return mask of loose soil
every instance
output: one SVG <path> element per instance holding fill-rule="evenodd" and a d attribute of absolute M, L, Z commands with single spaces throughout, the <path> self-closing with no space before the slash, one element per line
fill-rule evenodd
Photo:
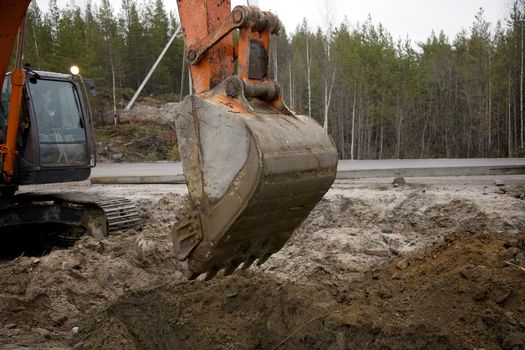
<path fill-rule="evenodd" d="M 186 265 L 175 260 L 168 234 L 172 223 L 189 209 L 184 186 L 90 186 L 84 183 L 59 187 L 65 191 L 83 191 L 114 195 L 125 195 L 139 205 L 145 224 L 144 229 L 123 231 L 101 242 L 85 236 L 72 247 L 57 248 L 42 256 L 21 255 L 15 259 L 0 258 L 0 349 L 96 349 L 491 349 L 525 349 L 525 206 L 523 185 L 506 186 L 504 193 L 492 184 L 425 185 L 413 183 L 396 188 L 386 183 L 337 182 L 284 248 L 261 267 L 238 272 L 228 277 L 219 276 L 210 282 L 186 280 Z M 27 191 L 57 190 L 52 186 L 31 186 Z"/>

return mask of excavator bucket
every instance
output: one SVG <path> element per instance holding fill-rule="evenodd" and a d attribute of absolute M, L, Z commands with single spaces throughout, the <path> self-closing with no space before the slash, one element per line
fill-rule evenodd
<path fill-rule="evenodd" d="M 243 263 L 243 268 L 249 267 L 256 259 L 261 265 L 274 253 L 280 250 L 295 230 L 329 189 L 335 178 L 337 165 L 337 153 L 332 140 L 318 123 L 309 117 L 296 114 L 287 108 L 280 97 L 278 84 L 268 79 L 246 79 L 240 74 L 230 76 L 214 87 L 186 98 L 176 120 L 179 147 L 193 209 L 190 213 L 173 226 L 172 236 L 177 258 L 183 260 L 187 259 L 192 279 L 205 272 L 209 280 L 223 268 L 227 276 Z M 243 12 L 253 12 L 267 20 L 270 15 L 250 7 L 241 7 Z M 183 10 L 180 17 L 184 23 Z M 248 32 L 252 33 L 252 27 L 248 27 Z M 265 26 L 261 32 L 269 31 Z M 189 46 L 189 52 L 196 46 Z M 222 36 L 215 32 L 210 35 Z M 244 73 L 249 76 L 249 68 Z"/>

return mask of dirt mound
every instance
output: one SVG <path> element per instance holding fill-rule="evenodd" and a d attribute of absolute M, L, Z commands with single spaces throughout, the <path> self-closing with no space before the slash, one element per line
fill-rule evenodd
<path fill-rule="evenodd" d="M 341 283 L 333 286 L 332 290 L 318 285 L 301 286 L 280 282 L 266 275 L 250 272 L 217 280 L 211 283 L 198 282 L 194 284 L 168 283 L 150 290 L 133 293 L 120 298 L 101 312 L 88 316 L 82 341 L 87 348 L 108 348 L 151 349 L 156 348 L 201 349 L 270 349 L 282 343 L 283 348 L 316 349 L 320 348 L 343 349 L 522 349 L 525 342 L 525 272 L 515 265 L 525 262 L 525 235 L 510 239 L 498 235 L 458 233 L 447 238 L 445 242 L 404 258 L 399 258 L 365 273 L 360 280 L 351 285 Z"/>
<path fill-rule="evenodd" d="M 167 283 L 155 289 L 131 294 L 121 298 L 100 313 L 88 316 L 85 325 L 85 335 L 81 339 L 87 348 L 108 348 L 151 349 L 156 348 L 171 349 L 268 349 L 286 336 L 290 330 L 301 326 L 305 320 L 327 312 L 334 303 L 330 303 L 331 296 L 325 291 L 285 284 L 271 277 L 249 272 L 226 278 L 218 279 L 211 283 L 199 282 L 191 284 L 173 284 Z M 326 299 L 325 303 L 318 302 Z"/>
<path fill-rule="evenodd" d="M 99 161 L 104 162 L 143 162 L 166 161 L 175 161 L 180 160 L 178 149 L 176 134 L 174 128 L 166 124 L 149 121 L 138 121 L 133 123 L 121 123 L 118 127 L 110 126 L 103 126 L 95 128 L 97 143 L 97 156 Z"/>

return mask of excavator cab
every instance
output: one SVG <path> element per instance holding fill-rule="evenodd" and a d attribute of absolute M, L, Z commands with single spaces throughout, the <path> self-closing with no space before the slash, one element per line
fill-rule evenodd
<path fill-rule="evenodd" d="M 181 260 L 188 259 L 191 280 L 206 272 L 206 279 L 212 278 L 223 268 L 226 275 L 231 274 L 242 262 L 244 269 L 256 260 L 261 264 L 283 247 L 294 231 L 326 193 L 335 179 L 338 156 L 333 141 L 321 126 L 310 117 L 297 114 L 285 105 L 279 84 L 270 77 L 269 61 L 271 36 L 279 32 L 281 25 L 277 17 L 252 6 L 237 6 L 231 11 L 229 0 L 214 0 L 200 1 L 178 0 L 179 13 L 186 43 L 186 57 L 190 65 L 194 93 L 185 99 L 176 119 L 179 148 L 193 209 L 190 213 L 173 226 L 172 237 L 177 257 Z M 233 32 L 238 32 L 238 45 L 234 46 Z"/>
<path fill-rule="evenodd" d="M 23 96 L 19 121 L 15 178 L 11 182 L 17 185 L 50 183 L 86 180 L 90 175 L 90 168 L 94 166 L 95 154 L 89 109 L 77 79 L 73 75 L 50 72 L 34 71 L 27 71 L 23 92 Z M 1 96 L 0 123 L 0 139 L 6 134 L 7 115 L 1 112 L 9 110 L 11 77 L 9 73 L 4 80 Z M 0 143 L 5 143 L 3 138 Z"/>

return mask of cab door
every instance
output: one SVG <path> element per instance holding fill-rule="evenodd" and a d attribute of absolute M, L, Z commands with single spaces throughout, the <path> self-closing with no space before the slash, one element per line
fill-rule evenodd
<path fill-rule="evenodd" d="M 75 85 L 69 81 L 59 80 L 37 79 L 27 84 L 29 90 L 33 119 L 38 133 L 38 164 L 44 168 L 63 167 L 67 168 L 77 166 L 89 165 L 89 160 L 86 129 L 79 96 Z"/>

